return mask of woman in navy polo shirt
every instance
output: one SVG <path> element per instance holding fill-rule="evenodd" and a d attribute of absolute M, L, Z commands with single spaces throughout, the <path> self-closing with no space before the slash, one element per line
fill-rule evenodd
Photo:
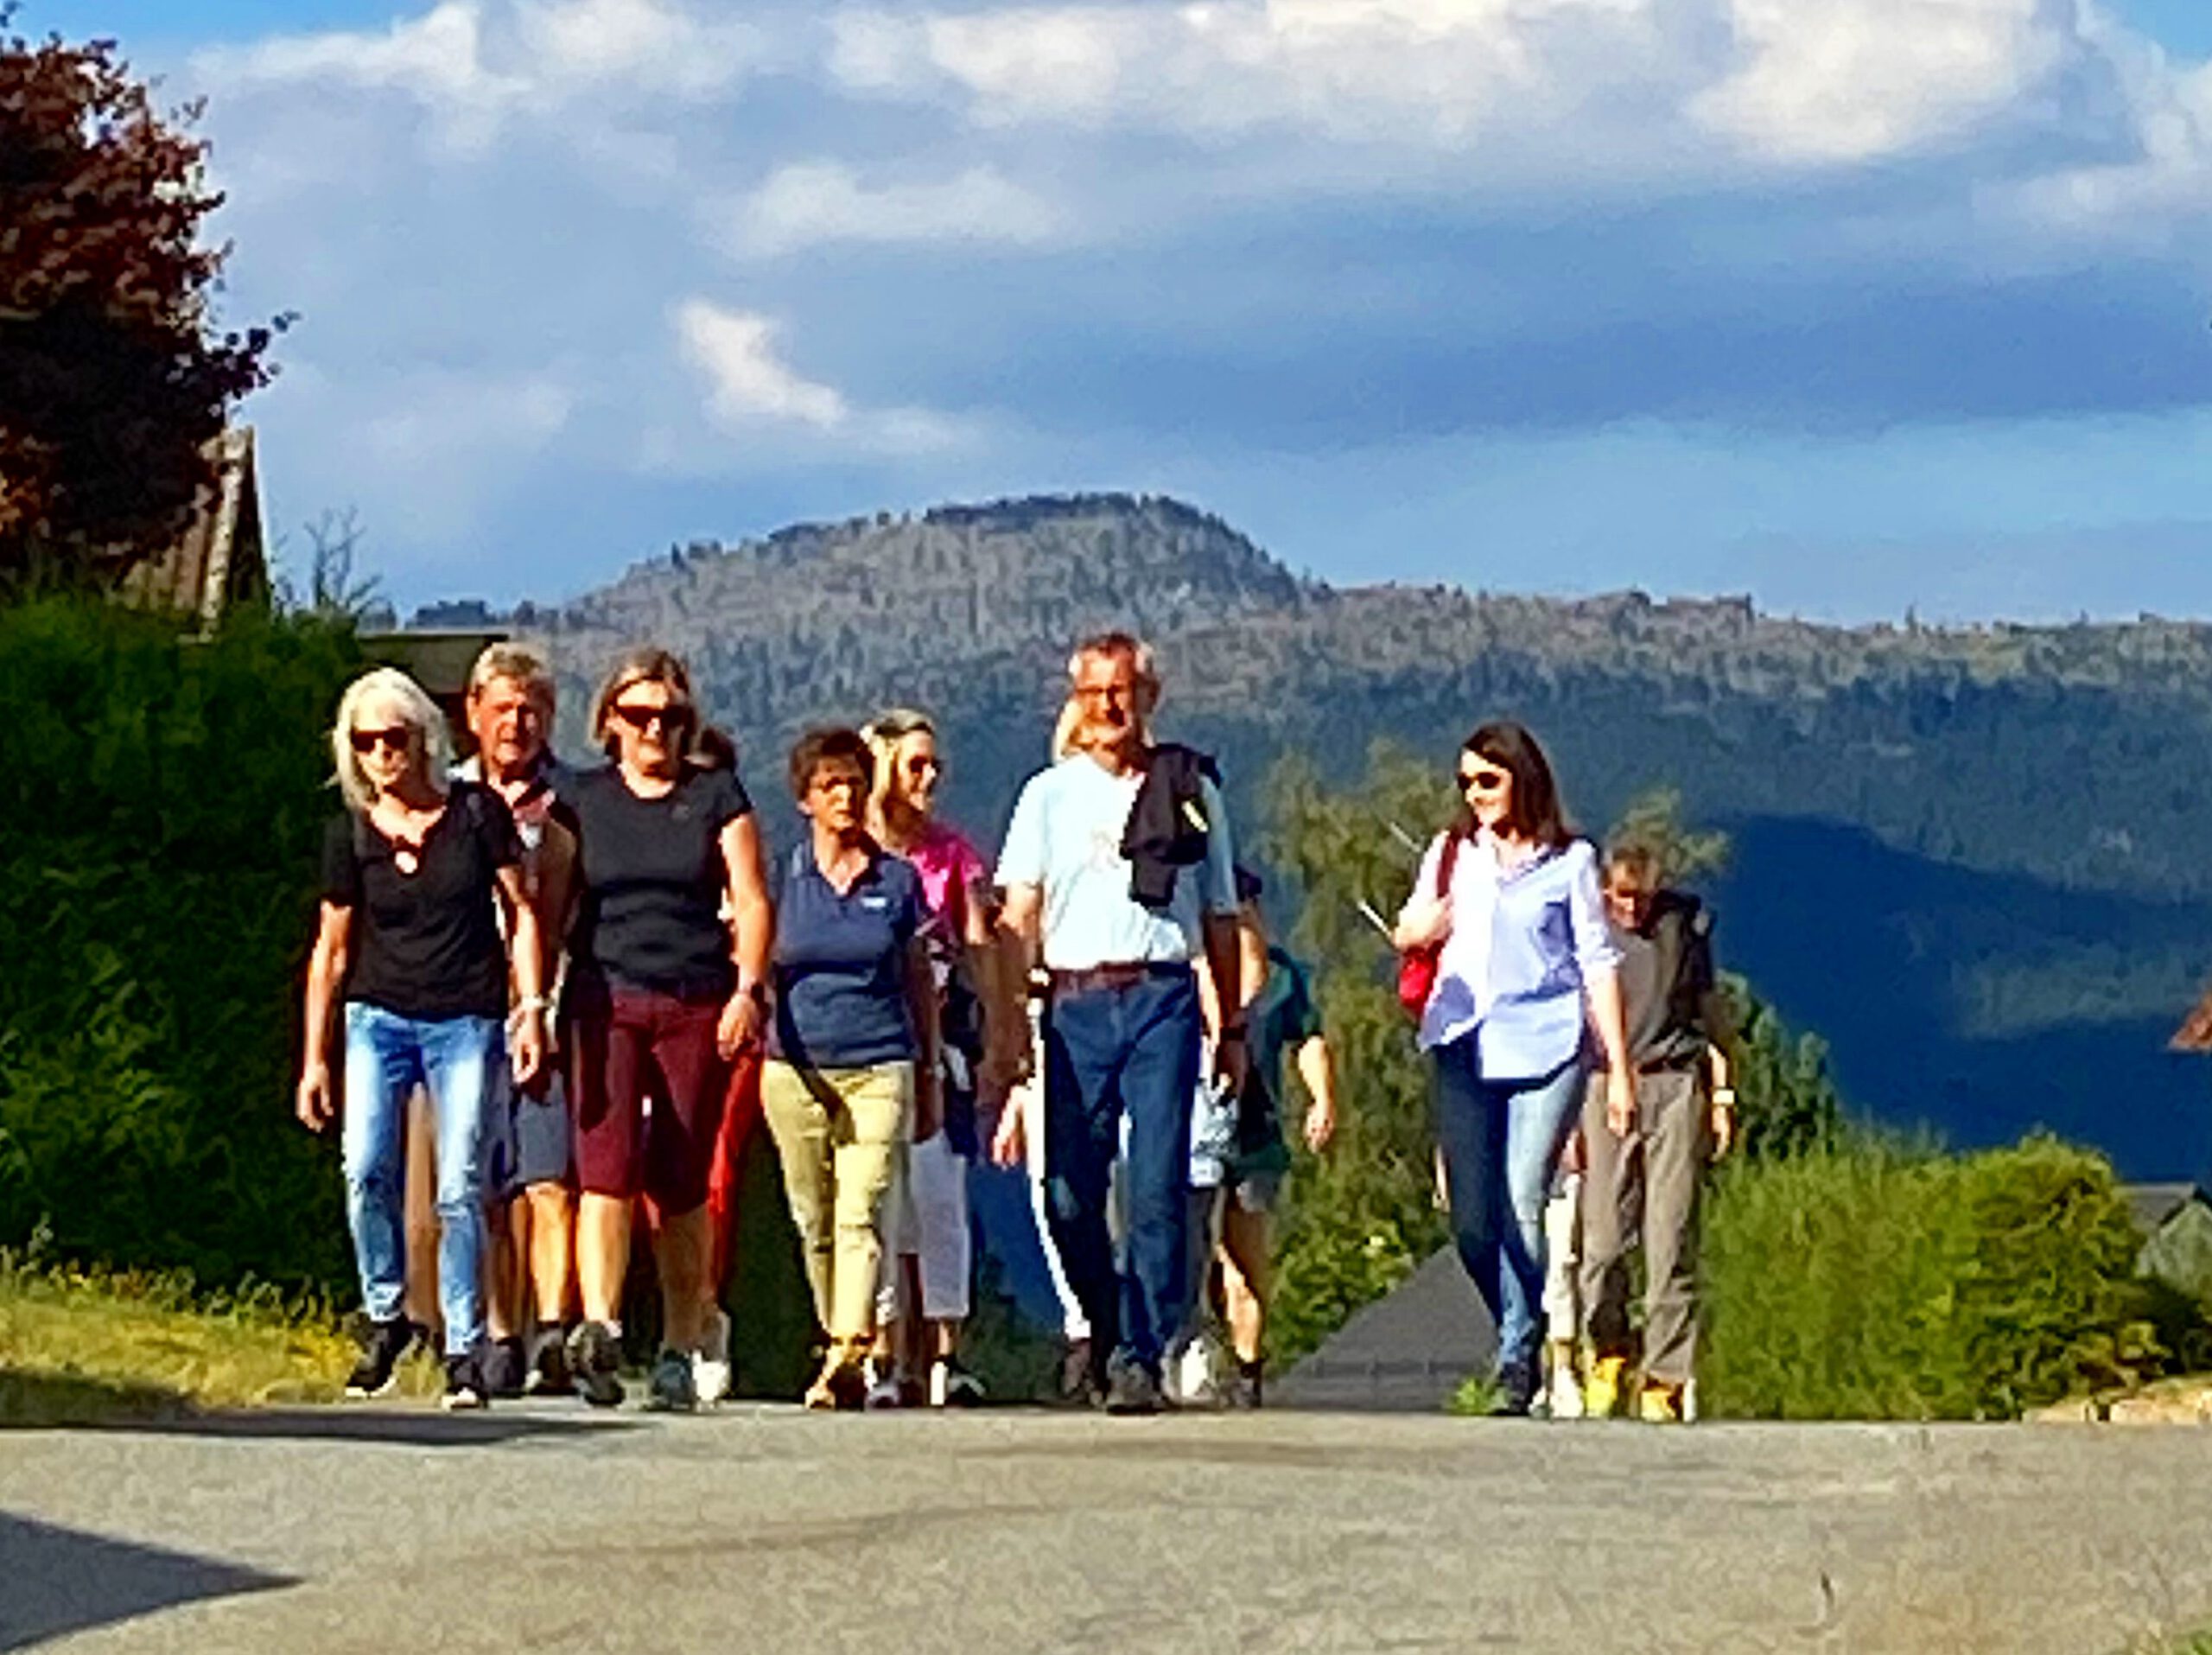
<path fill-rule="evenodd" d="M 818 1317 L 831 1340 L 823 1369 L 804 1398 L 812 1408 L 856 1407 L 866 1391 L 865 1359 L 874 1340 L 885 1203 L 911 1123 L 914 1142 L 932 1136 L 940 1123 L 937 995 L 923 934 L 927 912 L 920 878 L 911 864 L 884 851 L 866 831 L 872 753 L 855 729 L 810 730 L 791 751 L 791 789 L 811 831 L 784 861 L 772 971 L 776 1003 L 761 1085 L 763 1111 L 778 1149 Z"/>

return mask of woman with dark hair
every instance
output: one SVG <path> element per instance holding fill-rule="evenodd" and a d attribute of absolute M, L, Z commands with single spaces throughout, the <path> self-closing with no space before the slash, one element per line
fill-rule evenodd
<path fill-rule="evenodd" d="M 775 1012 L 761 1083 L 762 1108 L 777 1147 L 817 1315 L 830 1340 L 824 1365 L 804 1397 L 810 1409 L 858 1406 L 867 1390 L 865 1363 L 874 1340 L 886 1203 L 907 1141 L 931 1138 L 939 1123 L 938 997 L 924 933 L 929 916 L 921 876 L 909 862 L 887 853 L 867 831 L 872 762 L 868 743 L 857 729 L 810 730 L 791 751 L 789 780 L 810 831 L 785 860 L 774 955 Z"/>
<path fill-rule="evenodd" d="M 1419 1043 L 1433 1059 L 1437 1126 L 1457 1250 L 1498 1327 L 1497 1411 L 1526 1415 L 1535 1394 L 1545 1267 L 1543 1207 L 1584 1088 L 1588 1028 L 1596 1028 L 1605 1062 L 1608 1111 L 1615 1117 L 1635 1107 L 1614 946 L 1609 934 L 1593 847 L 1567 825 L 1550 764 L 1533 735 L 1519 724 L 1501 721 L 1479 727 L 1464 743 L 1458 765 L 1463 802 L 1452 826 L 1430 846 L 1392 939 L 1401 951 L 1437 950 L 1433 984 L 1421 1009 Z"/>
<path fill-rule="evenodd" d="M 708 1181 L 731 1060 L 757 1043 L 764 1028 L 772 919 L 753 805 L 734 773 L 688 763 L 699 722 L 685 667 L 667 651 L 643 648 L 620 659 L 596 696 L 590 723 L 612 763 L 570 780 L 562 790 L 577 837 L 578 909 L 571 948 L 568 1038 L 579 1201 L 576 1272 L 584 1318 L 569 1338 L 569 1364 L 586 1399 L 601 1407 L 619 1403 L 620 1315 L 637 1196 L 650 1196 L 663 1309 L 663 1351 L 650 1376 L 648 1406 L 686 1410 L 697 1403 L 692 1359 L 709 1341 L 713 1314 Z"/>

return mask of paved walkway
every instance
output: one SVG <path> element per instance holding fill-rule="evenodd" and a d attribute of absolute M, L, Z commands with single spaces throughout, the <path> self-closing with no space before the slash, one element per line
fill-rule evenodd
<path fill-rule="evenodd" d="M 753 1407 L 676 1421 L 515 1407 L 464 1422 L 416 1411 L 333 1410 L 176 1429 L 0 1433 L 0 1650 L 41 1641 L 73 1651 L 519 1651 L 1001 1652 L 1497 1650 L 1978 1651 L 2116 1655 L 2147 1633 L 2212 1621 L 2212 1430 L 2094 1428 L 1637 1428 L 1281 1413 L 1131 1421 L 1045 1413 L 822 1417 Z"/>

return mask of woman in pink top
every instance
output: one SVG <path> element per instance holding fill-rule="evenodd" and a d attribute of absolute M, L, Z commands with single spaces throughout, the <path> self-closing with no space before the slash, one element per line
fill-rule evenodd
<path fill-rule="evenodd" d="M 982 1398 L 981 1385 L 957 1359 L 959 1328 L 970 1312 L 972 1249 L 967 1189 L 968 1171 L 978 1151 L 975 1074 L 982 1053 L 979 992 L 997 957 L 988 910 L 989 875 L 986 863 L 965 837 L 935 817 L 936 794 L 944 773 L 934 724 L 924 713 L 900 708 L 881 714 L 865 731 L 877 756 L 869 829 L 880 845 L 910 862 L 920 876 L 930 920 L 924 932 L 941 993 L 944 1129 L 909 1148 L 902 1192 L 896 1197 L 880 1326 L 902 1327 L 897 1344 L 904 1364 L 918 1382 L 926 1371 L 926 1398 L 931 1406 L 970 1405 Z M 892 1405 L 902 1399 L 897 1377 L 883 1372 L 870 1391 L 874 1405 Z"/>

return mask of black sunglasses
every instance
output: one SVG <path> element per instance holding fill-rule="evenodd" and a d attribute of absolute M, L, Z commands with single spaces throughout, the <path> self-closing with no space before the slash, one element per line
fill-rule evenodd
<path fill-rule="evenodd" d="M 1486 792 L 1500 791 L 1511 781 L 1511 773 L 1503 769 L 1488 767 L 1460 772 L 1459 780 L 1463 789 L 1471 789 Z"/>
<path fill-rule="evenodd" d="M 365 754 L 380 747 L 397 752 L 405 752 L 411 742 L 413 732 L 410 726 L 402 725 L 376 729 L 354 729 L 350 734 L 350 743 L 357 754 Z"/>
<path fill-rule="evenodd" d="M 633 729 L 644 732 L 658 723 L 670 729 L 689 727 L 694 715 L 690 708 L 678 704 L 658 704 L 651 706 L 617 703 L 610 710 L 613 716 Z"/>

